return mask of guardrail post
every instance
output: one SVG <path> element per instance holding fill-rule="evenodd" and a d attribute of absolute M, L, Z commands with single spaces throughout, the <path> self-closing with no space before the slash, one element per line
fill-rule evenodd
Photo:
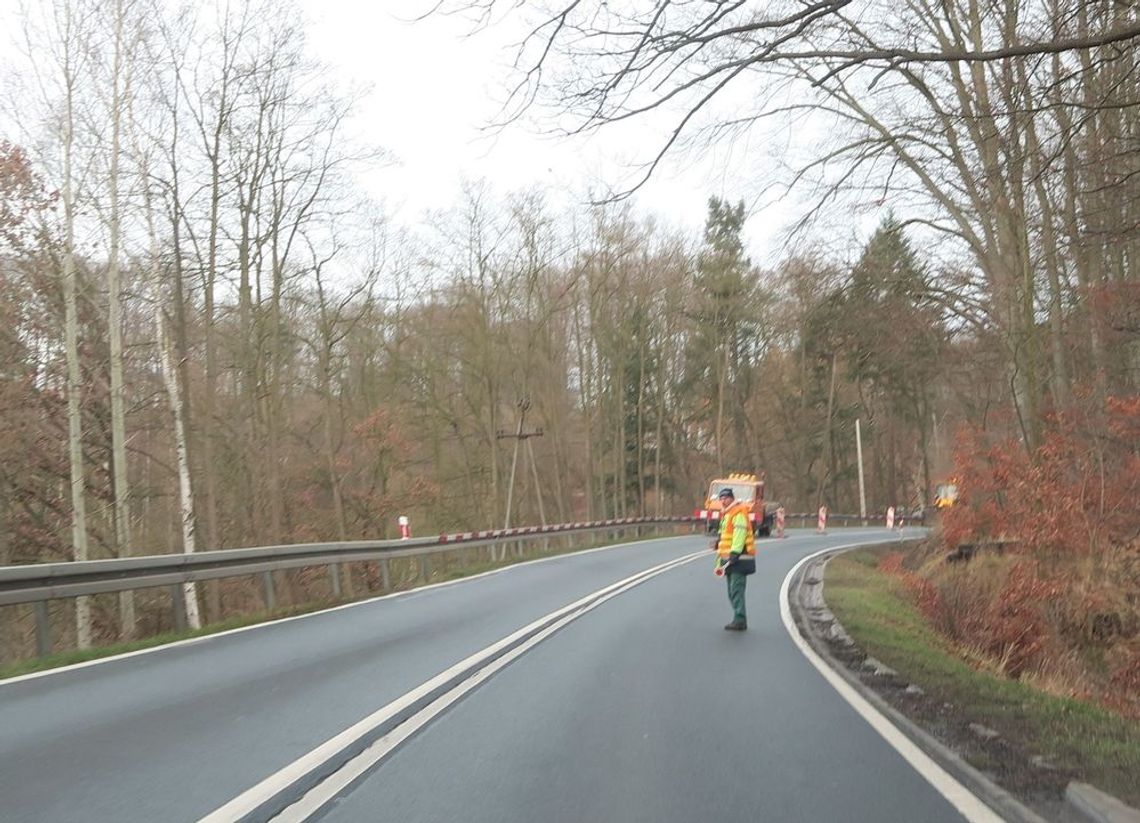
<path fill-rule="evenodd" d="M 421 580 L 426 583 L 429 579 L 430 575 L 430 565 L 427 553 L 419 556 L 420 566 L 420 570 Z"/>
<path fill-rule="evenodd" d="M 389 561 L 385 558 L 380 561 L 380 565 L 381 569 L 383 590 L 387 592 L 391 590 L 390 579 Z"/>
<path fill-rule="evenodd" d="M 46 601 L 41 600 L 34 603 L 36 643 L 37 655 L 41 657 L 49 656 L 52 645 L 49 614 Z"/>
<path fill-rule="evenodd" d="M 340 600 L 342 593 L 340 575 L 340 569 L 339 564 L 329 564 L 328 571 L 332 588 L 333 597 Z"/>
<path fill-rule="evenodd" d="M 266 609 L 272 612 L 276 607 L 276 601 L 273 577 L 271 571 L 264 571 L 262 575 L 264 590 Z"/>
<path fill-rule="evenodd" d="M 187 630 L 187 621 L 185 592 L 181 583 L 170 586 L 173 609 L 174 622 L 176 631 L 181 632 Z"/>

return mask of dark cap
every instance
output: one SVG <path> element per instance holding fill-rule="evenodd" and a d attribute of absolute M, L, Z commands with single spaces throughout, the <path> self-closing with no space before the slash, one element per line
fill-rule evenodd
<path fill-rule="evenodd" d="M 722 488 L 718 494 L 718 498 L 734 498 L 734 494 L 731 488 Z"/>

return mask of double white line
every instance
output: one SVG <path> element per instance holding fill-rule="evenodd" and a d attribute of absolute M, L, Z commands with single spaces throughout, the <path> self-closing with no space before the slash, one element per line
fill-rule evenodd
<path fill-rule="evenodd" d="M 660 574 L 708 554 L 702 550 L 648 569 L 590 594 L 569 605 L 548 614 L 447 669 L 327 741 L 201 819 L 198 823 L 226 823 L 274 820 L 283 823 L 307 820 L 343 792 L 425 725 L 502 668 L 557 631 L 608 600 Z"/>

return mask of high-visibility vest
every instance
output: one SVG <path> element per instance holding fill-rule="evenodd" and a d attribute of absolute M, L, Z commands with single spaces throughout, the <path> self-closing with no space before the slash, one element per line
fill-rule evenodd
<path fill-rule="evenodd" d="M 735 503 L 722 514 L 721 525 L 717 547 L 718 556 L 726 557 L 730 554 L 733 541 L 734 530 L 736 526 L 735 522 L 737 515 L 743 517 L 746 534 L 744 546 L 742 553 L 746 555 L 755 555 L 755 538 L 752 525 L 749 521 L 751 506 L 748 502 L 741 501 Z"/>

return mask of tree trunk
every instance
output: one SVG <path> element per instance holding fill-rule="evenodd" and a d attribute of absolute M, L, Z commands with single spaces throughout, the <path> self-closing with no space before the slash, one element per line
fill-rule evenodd
<path fill-rule="evenodd" d="M 834 461 L 834 456 L 832 423 L 836 385 L 837 363 L 837 353 L 833 352 L 831 358 L 830 380 L 824 437 L 827 459 L 821 462 L 820 474 L 818 480 L 816 494 L 816 507 L 824 504 L 824 488 L 829 479 Z M 832 500 L 829 505 L 835 505 Z"/>
<path fill-rule="evenodd" d="M 65 342 L 68 378 L 67 389 L 68 442 L 73 559 L 80 562 L 88 559 L 88 541 L 85 499 L 85 474 L 81 409 L 83 385 L 78 340 L 78 277 L 74 258 L 75 204 L 73 172 L 75 79 L 74 61 L 76 45 L 70 40 L 72 24 L 71 9 L 69 4 L 65 9 L 66 40 L 63 46 L 65 97 L 64 133 L 62 138 L 63 164 L 64 247 L 62 257 L 65 309 Z M 77 646 L 81 649 L 90 648 L 92 640 L 90 601 L 85 595 L 75 598 Z"/>
<path fill-rule="evenodd" d="M 121 281 L 119 264 L 121 227 L 121 215 L 119 198 L 121 135 L 124 102 L 123 27 L 123 3 L 119 0 L 114 6 L 114 51 L 112 72 L 111 139 L 109 178 L 109 234 L 108 289 L 110 364 L 110 392 L 115 539 L 116 556 L 123 557 L 130 556 L 130 491 L 126 448 Z M 120 637 L 125 640 L 135 636 L 136 625 L 133 590 L 119 592 L 120 612 Z"/>
<path fill-rule="evenodd" d="M 717 389 L 715 425 L 715 443 L 718 475 L 723 476 L 725 472 L 725 467 L 723 449 L 723 427 L 724 409 L 729 353 L 727 346 L 723 353 L 723 363 L 721 358 L 717 358 Z"/>
<path fill-rule="evenodd" d="M 155 319 L 162 373 L 172 413 L 176 452 L 179 493 L 179 505 L 183 554 L 193 554 L 196 549 L 195 537 L 196 525 L 193 496 L 190 479 L 190 469 L 186 430 L 183 417 L 183 406 L 177 371 L 173 363 L 170 350 L 171 345 L 160 303 L 156 301 Z M 182 583 L 188 627 L 193 631 L 201 628 L 201 622 L 196 584 L 192 582 Z"/>
<path fill-rule="evenodd" d="M 646 491 L 645 486 L 644 441 L 645 437 L 644 424 L 645 380 L 645 343 L 639 345 L 639 374 L 636 413 L 636 462 L 638 493 L 638 516 L 644 517 L 646 513 L 645 504 Z"/>

